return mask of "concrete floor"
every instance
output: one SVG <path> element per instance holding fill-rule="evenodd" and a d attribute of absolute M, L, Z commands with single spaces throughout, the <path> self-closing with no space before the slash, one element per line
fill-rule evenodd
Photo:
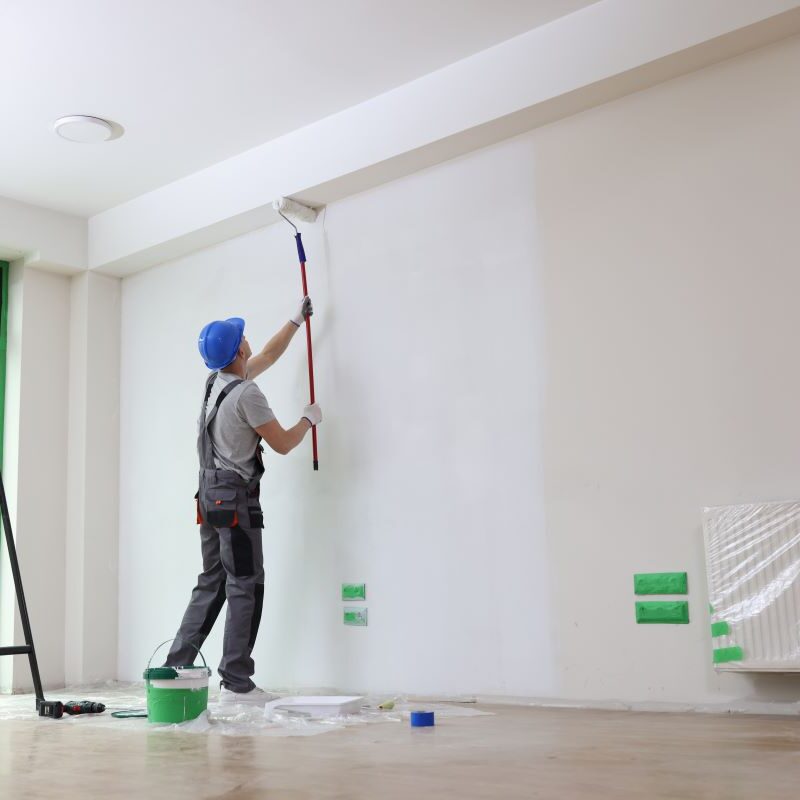
<path fill-rule="evenodd" d="M 800 792 L 800 718 L 790 717 L 719 716 L 483 706 L 497 715 L 445 719 L 434 729 L 411 729 L 405 724 L 368 725 L 317 736 L 293 738 L 243 737 L 127 732 L 59 724 L 49 719 L 0 721 L 0 798 L 15 800 L 34 798 L 225 798 L 231 800 L 371 799 L 552 798 L 575 800 L 582 798 L 648 798 L 707 798 L 761 800 L 797 797 Z"/>

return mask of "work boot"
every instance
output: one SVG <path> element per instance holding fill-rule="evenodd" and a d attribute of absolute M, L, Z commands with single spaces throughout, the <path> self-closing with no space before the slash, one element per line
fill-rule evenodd
<path fill-rule="evenodd" d="M 224 704 L 243 703 L 251 704 L 251 703 L 263 705 L 279 697 L 279 695 L 269 693 L 260 688 L 256 687 L 246 692 L 235 692 L 222 686 L 220 694 L 219 702 Z"/>

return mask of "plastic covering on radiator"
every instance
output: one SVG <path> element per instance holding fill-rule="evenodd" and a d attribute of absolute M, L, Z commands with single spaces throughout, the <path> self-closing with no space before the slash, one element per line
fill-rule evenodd
<path fill-rule="evenodd" d="M 711 620 L 712 661 L 719 670 L 800 672 L 800 501 L 706 508 L 703 513 L 703 523 Z"/>

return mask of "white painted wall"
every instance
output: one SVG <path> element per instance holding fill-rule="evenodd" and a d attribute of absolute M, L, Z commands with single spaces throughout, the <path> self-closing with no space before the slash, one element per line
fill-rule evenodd
<path fill-rule="evenodd" d="M 114 535 L 118 528 L 119 510 L 119 426 L 120 280 L 84 272 L 73 278 L 71 283 L 69 428 L 68 453 L 68 495 L 65 566 L 70 578 L 67 584 L 65 602 L 66 614 L 65 671 L 67 684 L 86 683 L 107 678 L 117 671 L 118 537 Z"/>
<path fill-rule="evenodd" d="M 14 265 L 10 275 L 9 345 L 8 349 L 3 472 L 30 617 L 44 687 L 62 686 L 64 682 L 64 625 L 66 498 L 68 367 L 70 287 L 68 278 Z M 4 564 L 0 580 L 0 641 L 24 644 L 23 634 L 16 611 L 13 587 L 4 544 L 0 549 Z M 27 656 L 0 659 L 0 690 L 31 688 Z"/>
<path fill-rule="evenodd" d="M 259 680 L 271 684 L 321 684 L 454 691 L 550 691 L 553 667 L 535 653 L 548 650 L 549 632 L 537 625 L 522 642 L 516 639 L 534 609 L 547 620 L 547 561 L 542 526 L 541 443 L 536 405 L 541 388 L 539 313 L 513 314 L 514 292 L 534 297 L 536 239 L 526 227 L 534 183 L 517 179 L 516 145 L 480 158 L 389 187 L 374 198 L 362 197 L 329 210 L 327 246 L 320 226 L 309 233 L 310 280 L 317 306 L 318 391 L 327 417 L 320 431 L 321 472 L 311 472 L 310 444 L 287 458 L 270 457 L 265 487 L 267 588 L 262 634 L 258 642 Z M 197 353 L 196 335 L 206 320 L 239 314 L 248 320 L 248 334 L 257 346 L 287 320 L 300 296 L 300 280 L 290 228 L 273 227 L 124 281 L 122 343 L 120 666 L 123 677 L 140 675 L 148 647 L 173 633 L 199 566 L 192 496 L 197 482 L 194 428 L 206 373 Z M 281 422 L 297 421 L 307 394 L 303 341 L 298 336 L 288 356 L 260 381 Z M 369 583 L 371 626 L 367 631 L 342 628 L 339 584 L 349 580 Z M 474 208 L 473 185 L 502 187 L 505 202 L 489 212 Z M 511 371 L 512 341 L 521 342 L 529 362 Z M 515 290 L 497 274 L 500 262 L 512 263 Z M 502 230 L 516 227 L 522 235 L 498 242 Z M 465 214 L 476 237 L 462 236 Z M 218 637 L 207 652 L 218 658 Z"/>
<path fill-rule="evenodd" d="M 699 507 L 798 496 L 800 438 L 792 398 L 798 387 L 795 371 L 791 298 L 799 286 L 794 263 L 798 234 L 791 215 L 798 202 L 797 136 L 800 129 L 800 107 L 792 79 L 800 65 L 800 43 L 796 38 L 542 131 L 536 138 L 539 222 L 548 264 L 545 298 L 551 390 L 546 405 L 547 514 L 554 571 L 585 591 L 567 591 L 558 601 L 559 653 L 565 667 L 563 693 L 574 696 L 709 700 L 737 694 L 797 694 L 797 680 L 716 678 L 710 668 Z M 692 624 L 689 628 L 633 627 L 630 572 L 686 568 L 690 572 Z M 589 653 L 593 654 L 593 670 L 576 666 Z"/>
<path fill-rule="evenodd" d="M 702 505 L 798 496 L 800 431 L 795 423 L 794 308 L 800 277 L 795 267 L 800 103 L 793 76 L 800 70 L 800 42 L 796 38 L 607 105 L 508 142 L 335 204 L 307 235 L 315 318 L 319 390 L 326 417 L 320 429 L 321 472 L 312 474 L 308 446 L 284 458 L 271 456 L 265 481 L 267 588 L 256 679 L 267 686 L 323 684 L 355 689 L 692 702 L 793 696 L 796 680 L 715 675 L 711 668 L 700 525 Z M 194 426 L 205 373 L 194 345 L 197 330 L 210 318 L 242 314 L 254 343 L 263 341 L 291 312 L 299 284 L 290 232 L 274 226 L 124 280 L 122 298 L 119 674 L 136 679 L 154 646 L 175 630 L 200 564 L 192 498 L 195 488 Z M 688 570 L 692 619 L 690 626 L 635 626 L 631 575 L 646 570 Z M 305 400 L 304 351 L 299 342 L 261 383 L 282 422 L 294 422 Z M 367 581 L 370 627 L 344 628 L 338 596 L 341 581 Z M 205 648 L 211 661 L 219 658 L 220 629 Z"/>

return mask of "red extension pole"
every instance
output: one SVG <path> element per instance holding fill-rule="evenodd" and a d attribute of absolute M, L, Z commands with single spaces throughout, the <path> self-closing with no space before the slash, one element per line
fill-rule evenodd
<path fill-rule="evenodd" d="M 313 361 L 312 342 L 310 322 L 309 316 L 305 320 L 310 394 L 310 403 L 315 404 L 315 391 Z M 306 258 L 301 238 L 301 234 L 298 232 L 295 236 L 300 264 L 302 281 L 303 295 L 305 297 L 309 295 L 307 282 L 306 269 Z M 312 426 L 312 433 L 313 470 L 318 470 L 319 466 L 317 439 L 317 431 L 316 426 Z"/>

